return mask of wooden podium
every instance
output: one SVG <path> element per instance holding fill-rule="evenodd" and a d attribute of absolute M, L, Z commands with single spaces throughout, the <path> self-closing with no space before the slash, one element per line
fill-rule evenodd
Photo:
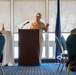
<path fill-rule="evenodd" d="M 23 29 L 19 29 L 19 61 L 18 65 L 23 66 L 38 66 L 39 64 L 39 55 L 40 51 L 39 40 L 39 30 Z"/>

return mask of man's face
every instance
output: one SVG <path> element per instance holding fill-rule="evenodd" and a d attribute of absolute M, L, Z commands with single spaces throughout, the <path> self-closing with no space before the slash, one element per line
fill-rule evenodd
<path fill-rule="evenodd" d="M 40 21 L 41 17 L 41 15 L 39 14 L 36 15 L 36 20 Z"/>

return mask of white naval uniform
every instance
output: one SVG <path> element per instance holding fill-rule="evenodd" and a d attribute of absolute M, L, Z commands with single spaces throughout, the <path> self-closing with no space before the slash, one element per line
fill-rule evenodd
<path fill-rule="evenodd" d="M 43 35 L 43 29 L 45 28 L 45 24 L 44 23 L 40 21 L 38 25 L 36 22 L 37 21 L 32 22 L 30 29 L 31 28 L 32 29 L 39 29 L 39 37 L 40 47 L 40 51 L 39 62 L 41 63 L 42 52 L 43 44 L 43 38 L 42 33 Z"/>

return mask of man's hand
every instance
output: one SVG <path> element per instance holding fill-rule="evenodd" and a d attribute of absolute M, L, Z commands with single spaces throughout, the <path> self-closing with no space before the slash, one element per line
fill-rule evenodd
<path fill-rule="evenodd" d="M 47 23 L 46 26 L 47 27 L 50 25 Z"/>
<path fill-rule="evenodd" d="M 49 24 L 47 23 L 45 27 L 45 31 L 47 32 L 48 30 Z"/>

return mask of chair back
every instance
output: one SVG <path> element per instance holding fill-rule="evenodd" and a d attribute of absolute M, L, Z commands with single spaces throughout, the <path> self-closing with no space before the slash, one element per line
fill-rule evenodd
<path fill-rule="evenodd" d="M 61 43 L 63 47 L 63 50 L 67 50 L 67 48 L 65 39 L 63 35 L 61 35 Z"/>
<path fill-rule="evenodd" d="M 5 39 L 1 32 L 0 33 L 0 55 L 1 57 L 2 53 L 4 47 Z"/>
<path fill-rule="evenodd" d="M 76 56 L 76 34 L 70 34 L 67 39 L 66 43 L 67 45 L 68 55 L 72 56 Z"/>
<path fill-rule="evenodd" d="M 61 54 L 63 51 L 62 45 L 61 44 L 58 38 L 56 36 L 56 40 L 55 40 L 57 48 L 58 48 Z"/>

